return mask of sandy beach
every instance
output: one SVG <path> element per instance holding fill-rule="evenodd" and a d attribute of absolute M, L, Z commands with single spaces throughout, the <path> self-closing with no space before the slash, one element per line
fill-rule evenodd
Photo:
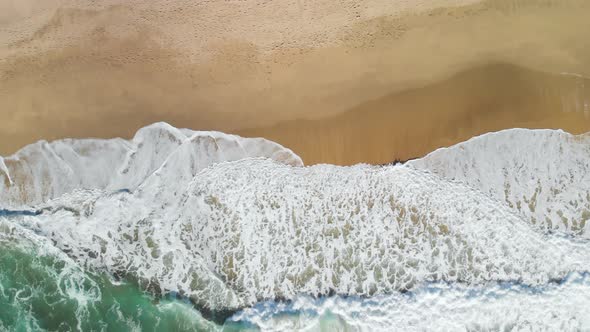
<path fill-rule="evenodd" d="M 563 129 L 573 133 L 582 133 L 590 130 L 590 79 L 566 74 L 549 74 L 504 63 L 494 63 L 470 69 L 457 74 L 448 79 L 418 88 L 405 90 L 366 102 L 342 113 L 320 119 L 287 121 L 271 126 L 239 131 L 244 136 L 260 135 L 276 141 L 297 151 L 306 164 L 327 163 L 346 165 L 361 163 L 382 164 L 421 157 L 438 148 L 452 145 L 484 133 L 511 128 L 542 128 Z"/>
<path fill-rule="evenodd" d="M 559 128 L 575 133 L 590 131 L 590 93 L 586 77 L 590 77 L 590 43 L 583 32 L 590 31 L 590 2 L 578 0 L 554 1 L 541 0 L 439 1 L 259 1 L 106 1 L 70 0 L 34 1 L 0 0 L 0 154 L 7 155 L 36 140 L 69 137 L 128 137 L 140 127 L 156 121 L 166 121 L 175 126 L 203 130 L 218 130 L 250 136 L 263 136 L 292 148 L 307 164 L 320 163 L 351 164 L 360 162 L 379 163 L 418 157 L 438 147 L 445 146 L 488 131 L 514 127 Z"/>

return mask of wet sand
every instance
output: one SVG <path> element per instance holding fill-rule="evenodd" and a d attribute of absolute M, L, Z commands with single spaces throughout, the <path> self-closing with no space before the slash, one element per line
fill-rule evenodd
<path fill-rule="evenodd" d="M 262 136 L 278 142 L 298 152 L 306 164 L 327 163 L 347 165 L 359 163 L 383 164 L 396 160 L 406 160 L 422 156 L 438 148 L 452 145 L 484 133 L 510 128 L 545 128 L 562 129 L 575 134 L 590 131 L 590 79 L 568 74 L 549 74 L 508 64 L 488 64 L 462 72 L 444 81 L 419 88 L 394 93 L 359 105 L 344 113 L 322 119 L 289 121 L 272 126 L 239 131 L 243 136 Z"/>
<path fill-rule="evenodd" d="M 574 132 L 590 130 L 585 112 L 571 112 L 558 100 L 568 100 L 584 79 L 558 75 L 564 71 L 590 77 L 590 43 L 585 32 L 590 30 L 590 2 L 581 0 L 520 0 L 403 2 L 398 4 L 376 0 L 336 2 L 332 0 L 271 2 L 248 0 L 230 6 L 224 2 L 199 2 L 180 0 L 162 2 L 109 0 L 99 3 L 82 0 L 45 1 L 42 7 L 28 6 L 25 0 L 1 8 L 8 14 L 0 15 L 0 154 L 5 155 L 39 139 L 55 139 L 65 137 L 129 137 L 140 127 L 156 121 L 166 121 L 175 126 L 206 130 L 218 130 L 273 139 L 295 150 L 308 163 L 380 163 L 420 156 L 437 147 L 447 145 L 479 133 L 516 126 L 558 128 Z M 539 92 L 544 89 L 553 91 L 548 97 Z"/>

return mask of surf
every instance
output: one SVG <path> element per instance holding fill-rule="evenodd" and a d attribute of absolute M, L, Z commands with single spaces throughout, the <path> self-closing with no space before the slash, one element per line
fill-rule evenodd
<path fill-rule="evenodd" d="M 590 141 L 587 135 L 574 136 L 561 131 L 513 129 L 484 135 L 403 164 L 380 166 L 360 165 L 345 167 L 330 165 L 304 166 L 294 152 L 270 141 L 209 132 L 196 132 L 159 123 L 140 130 L 133 140 L 68 140 L 32 145 L 3 160 L 3 173 L 10 181 L 1 182 L 0 244 L 4 245 L 1 299 L 17 311 L 1 319 L 7 330 L 24 321 L 33 329 L 59 329 L 58 318 L 43 321 L 44 313 L 54 310 L 46 305 L 36 306 L 40 295 L 47 292 L 52 299 L 46 303 L 64 303 L 63 327 L 82 329 L 102 315 L 117 312 L 116 319 L 100 326 L 142 328 L 159 323 L 178 329 L 193 324 L 205 330 L 225 329 L 348 328 L 355 330 L 387 329 L 379 322 L 396 321 L 402 329 L 429 323 L 408 312 L 439 312 L 444 301 L 456 301 L 460 308 L 469 304 L 490 314 L 477 322 L 450 308 L 447 316 L 435 321 L 452 329 L 495 329 L 499 326 L 492 309 L 523 305 L 529 308 L 500 326 L 526 328 L 526 322 L 540 315 L 540 307 L 532 305 L 537 293 L 555 305 L 576 294 L 580 308 L 590 303 L 583 293 L 586 288 L 590 253 L 588 233 Z M 555 313 L 555 320 L 565 330 L 588 326 L 577 307 Z M 540 321 L 540 328 L 555 327 L 551 321 Z M 465 321 L 465 325 L 451 325 L 452 317 Z M 430 294 L 439 294 L 438 303 L 432 303 Z M 510 148 L 516 142 L 523 146 L 517 151 Z M 145 317 L 130 309 L 141 307 Z"/>

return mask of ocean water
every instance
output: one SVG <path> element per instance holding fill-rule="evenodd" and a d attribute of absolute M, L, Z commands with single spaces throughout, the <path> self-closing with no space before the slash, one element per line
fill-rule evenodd
<path fill-rule="evenodd" d="M 415 331 L 434 330 L 457 331 L 585 331 L 590 329 L 590 316 L 587 311 L 590 300 L 590 273 L 573 272 L 544 284 L 532 286 L 517 281 L 491 282 L 477 286 L 446 282 L 427 283 L 410 291 L 367 297 L 337 295 L 320 297 L 300 296 L 288 301 L 263 301 L 243 310 L 238 310 L 223 321 L 210 316 L 206 317 L 189 301 L 174 293 L 158 296 L 142 289 L 131 280 L 116 280 L 110 275 L 83 270 L 71 259 L 44 239 L 18 227 L 9 220 L 3 220 L 0 224 L 0 330 L 7 331 L 259 331 L 366 331 L 383 330 Z M 585 247 L 589 243 L 578 243 Z"/>
<path fill-rule="evenodd" d="M 14 224 L 8 217 L 0 222 L 0 312 L 0 331 L 72 331 L 77 330 L 92 331 L 220 331 L 259 330 L 247 322 L 229 320 L 224 324 L 220 325 L 203 317 L 199 311 L 187 300 L 173 293 L 162 296 L 155 296 L 141 289 L 129 281 L 117 280 L 110 275 L 85 271 L 74 262 L 44 239 Z M 31 215 L 22 211 L 4 211 L 3 217 L 10 216 Z"/>
<path fill-rule="evenodd" d="M 157 298 L 141 290 L 136 286 L 127 282 L 114 280 L 110 275 L 85 271 L 45 240 L 18 228 L 5 219 L 0 225 L 0 324 L 0 330 L 11 331 L 76 331 L 106 330 L 111 331 L 173 330 L 178 331 L 212 330 L 213 324 L 205 319 L 188 303 L 177 299 L 172 295 Z"/>
<path fill-rule="evenodd" d="M 500 331 L 590 331 L 590 177 L 590 136 L 573 136 L 562 131 L 514 129 L 482 136 L 402 165 L 341 167 L 330 165 L 302 166 L 294 153 L 271 142 L 248 140 L 216 133 L 191 132 L 160 124 L 141 130 L 133 141 L 73 141 L 39 144 L 2 160 L 0 187 L 0 330 L 13 331 Z"/>

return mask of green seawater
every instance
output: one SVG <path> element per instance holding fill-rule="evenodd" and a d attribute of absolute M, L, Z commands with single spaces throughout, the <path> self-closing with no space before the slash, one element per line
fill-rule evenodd
<path fill-rule="evenodd" d="M 173 298 L 158 298 L 140 290 L 135 284 L 114 282 L 108 275 L 90 273 L 83 270 L 65 257 L 48 254 L 29 245 L 22 246 L 12 241 L 4 241 L 0 241 L 0 331 L 220 331 L 231 331 L 248 329 L 237 324 L 220 326 L 206 319 L 189 303 Z"/>

